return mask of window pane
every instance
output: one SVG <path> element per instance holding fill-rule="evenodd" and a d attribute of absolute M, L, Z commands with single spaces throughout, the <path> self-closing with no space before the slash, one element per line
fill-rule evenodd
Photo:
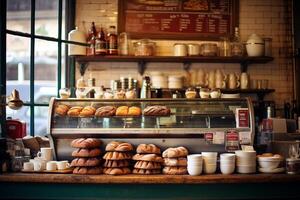
<path fill-rule="evenodd" d="M 6 110 L 6 115 L 7 117 L 11 117 L 12 119 L 16 119 L 26 122 L 26 131 L 27 135 L 30 135 L 30 130 L 29 132 L 30 126 L 30 110 L 29 106 L 24 106 L 18 110 L 13 110 L 7 107 Z"/>
<path fill-rule="evenodd" d="M 58 35 L 58 0 L 36 0 L 36 6 L 35 27 L 35 34 L 40 35 L 52 37 L 57 37 Z"/>
<path fill-rule="evenodd" d="M 23 32 L 30 33 L 30 28 L 31 4 L 31 0 L 7 0 L 7 29 Z"/>
<path fill-rule="evenodd" d="M 56 42 L 51 42 L 43 40 L 36 39 L 35 42 L 35 94 L 34 92 L 35 103 L 49 103 L 49 99 L 53 96 L 56 96 L 57 92 L 56 86 L 57 76 L 57 51 L 58 47 Z"/>
<path fill-rule="evenodd" d="M 48 116 L 48 107 L 43 106 L 36 106 L 35 109 L 35 132 L 34 130 L 35 135 L 45 135 L 47 134 Z"/>
<path fill-rule="evenodd" d="M 28 102 L 30 97 L 29 77 L 30 69 L 30 40 L 31 39 L 7 34 L 7 50 L 6 54 L 7 70 L 6 78 L 7 82 L 7 96 L 10 95 L 13 89 L 17 89 L 20 94 L 20 98 L 24 101 Z"/>

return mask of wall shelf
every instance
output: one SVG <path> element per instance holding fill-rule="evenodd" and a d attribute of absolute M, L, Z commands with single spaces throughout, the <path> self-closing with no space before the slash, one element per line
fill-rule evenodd
<path fill-rule="evenodd" d="M 89 62 L 136 62 L 137 64 L 140 75 L 143 75 L 146 68 L 146 64 L 149 62 L 162 62 L 179 63 L 183 63 L 183 70 L 189 70 L 192 63 L 239 63 L 241 66 L 241 72 L 246 72 L 249 64 L 253 64 L 257 63 L 261 64 L 269 62 L 273 60 L 273 57 L 265 57 L 267 56 L 259 57 L 246 57 L 248 56 L 240 57 L 216 57 L 194 56 L 185 56 L 181 57 L 177 56 L 75 56 L 75 60 L 80 64 L 80 71 L 83 75 L 86 69 Z"/>

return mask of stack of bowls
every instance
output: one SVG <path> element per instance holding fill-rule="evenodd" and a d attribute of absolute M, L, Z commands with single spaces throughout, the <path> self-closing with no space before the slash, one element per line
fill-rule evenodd
<path fill-rule="evenodd" d="M 204 173 L 207 174 L 212 174 L 216 172 L 217 164 L 217 154 L 219 153 L 215 152 L 202 152 L 202 156 L 204 164 Z"/>
<path fill-rule="evenodd" d="M 189 174 L 194 176 L 199 175 L 202 173 L 203 163 L 202 155 L 200 154 L 191 154 L 193 155 L 188 155 L 187 158 L 187 169 Z"/>
<path fill-rule="evenodd" d="M 235 163 L 236 155 L 232 153 L 224 153 L 220 155 L 220 169 L 223 175 L 224 174 L 232 174 L 234 172 L 235 168 Z"/>
<path fill-rule="evenodd" d="M 255 173 L 256 171 L 256 151 L 236 151 L 235 154 L 236 154 L 236 158 L 237 172 L 240 173 L 247 174 L 251 173 Z"/>

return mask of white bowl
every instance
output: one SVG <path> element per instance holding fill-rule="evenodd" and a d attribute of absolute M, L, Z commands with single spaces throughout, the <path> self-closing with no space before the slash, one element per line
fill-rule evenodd
<path fill-rule="evenodd" d="M 191 175 L 196 176 L 201 174 L 202 172 L 202 168 L 203 170 L 202 166 L 203 165 L 199 166 L 191 166 L 193 167 L 189 166 L 188 165 L 187 170 L 190 176 Z"/>
<path fill-rule="evenodd" d="M 217 165 L 216 164 L 212 165 L 214 164 L 204 164 L 203 169 L 204 167 L 204 173 L 207 174 L 212 174 L 216 172 Z"/>
<path fill-rule="evenodd" d="M 270 160 L 266 161 L 259 160 L 258 162 L 260 167 L 263 168 L 273 169 L 277 168 L 280 164 L 281 161 L 279 160 L 272 160 L 274 161 Z"/>
<path fill-rule="evenodd" d="M 252 57 L 253 56 L 264 56 L 264 48 L 265 50 L 264 44 L 257 44 L 249 43 L 251 44 L 246 44 L 246 48 L 248 56 Z"/>
<path fill-rule="evenodd" d="M 221 173 L 224 174 L 232 174 L 233 173 L 235 169 L 235 165 L 225 165 L 221 164 L 220 167 Z"/>
<path fill-rule="evenodd" d="M 249 165 L 237 165 L 237 172 L 239 173 L 246 174 L 255 173 L 256 171 L 256 165 L 253 166 Z"/>
<path fill-rule="evenodd" d="M 237 158 L 240 157 L 249 157 L 247 158 L 251 157 L 251 158 L 255 157 L 256 159 L 256 151 L 246 151 L 238 150 L 240 151 L 235 151 L 235 155 L 236 153 Z"/>

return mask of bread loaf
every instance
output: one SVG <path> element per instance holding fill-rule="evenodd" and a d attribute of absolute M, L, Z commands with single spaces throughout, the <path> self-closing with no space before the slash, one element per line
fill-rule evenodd
<path fill-rule="evenodd" d="M 104 174 L 111 175 L 121 175 L 130 174 L 131 172 L 131 170 L 129 168 L 125 167 L 123 168 L 104 168 L 103 170 Z"/>
<path fill-rule="evenodd" d="M 130 153 L 120 152 L 106 152 L 106 153 L 103 157 L 103 159 L 108 160 L 124 160 L 131 159 L 131 155 Z"/>
<path fill-rule="evenodd" d="M 170 113 L 170 109 L 168 107 L 164 106 L 155 105 L 153 106 L 147 106 L 144 110 L 144 115 L 147 116 L 162 116 L 169 115 Z"/>
<path fill-rule="evenodd" d="M 137 146 L 136 152 L 139 154 L 161 154 L 161 152 L 160 148 L 153 144 L 141 144 Z"/>
<path fill-rule="evenodd" d="M 73 167 L 91 167 L 100 165 L 100 159 L 96 158 L 76 158 L 72 160 L 71 165 Z"/>
<path fill-rule="evenodd" d="M 101 174 L 102 172 L 102 168 L 100 167 L 76 167 L 75 169 L 74 167 L 73 174 L 76 174 L 91 175 Z"/>
<path fill-rule="evenodd" d="M 133 147 L 130 143 L 122 142 L 113 141 L 111 142 L 106 145 L 106 149 L 104 150 L 109 151 L 125 152 L 126 152 L 134 150 L 133 149 Z"/>
<path fill-rule="evenodd" d="M 116 112 L 116 107 L 112 106 L 104 106 L 99 108 L 98 108 L 95 113 L 95 116 L 100 117 L 114 116 Z"/>
<path fill-rule="evenodd" d="M 177 147 L 175 148 L 169 148 L 164 151 L 162 155 L 165 159 L 166 157 L 169 158 L 185 157 L 188 155 L 188 150 L 184 147 Z"/>
<path fill-rule="evenodd" d="M 159 156 L 155 154 L 135 154 L 132 158 L 133 160 L 140 161 L 146 161 L 159 162 L 163 162 L 163 161 L 162 157 Z"/>
<path fill-rule="evenodd" d="M 103 165 L 103 167 L 108 168 L 115 168 L 128 167 L 129 165 L 129 161 L 127 160 L 106 160 Z"/>
<path fill-rule="evenodd" d="M 96 157 L 101 155 L 101 150 L 99 148 L 91 149 L 85 149 L 79 148 L 81 149 L 77 149 L 72 152 L 72 156 L 75 157 Z"/>
<path fill-rule="evenodd" d="M 89 117 L 93 116 L 96 110 L 94 107 L 90 106 L 87 106 L 85 107 L 81 110 L 80 115 L 82 117 Z"/>
<path fill-rule="evenodd" d="M 164 166 L 181 166 L 186 167 L 187 165 L 187 158 L 185 157 L 181 157 L 177 158 L 164 158 Z"/>
<path fill-rule="evenodd" d="M 187 174 L 187 168 L 185 167 L 169 167 L 167 166 L 163 168 L 163 174 L 174 175 L 182 175 Z"/>
<path fill-rule="evenodd" d="M 141 109 L 139 107 L 131 106 L 133 107 L 129 107 L 128 112 L 128 114 L 126 115 L 131 116 L 140 116 L 141 114 Z"/>
<path fill-rule="evenodd" d="M 101 144 L 101 140 L 94 138 L 79 138 L 77 139 L 76 139 L 71 142 L 71 146 L 75 148 L 87 148 L 87 149 L 100 147 Z"/>
<path fill-rule="evenodd" d="M 127 106 L 121 106 L 117 108 L 116 113 L 117 116 L 127 116 L 128 115 L 128 111 L 129 107 Z"/>
<path fill-rule="evenodd" d="M 73 107 L 72 107 L 68 110 L 67 115 L 71 117 L 78 117 L 79 116 L 81 111 L 82 111 L 83 107 L 79 106 L 75 106 Z"/>
<path fill-rule="evenodd" d="M 134 166 L 134 168 L 141 169 L 161 169 L 161 164 L 157 162 L 145 161 L 137 161 Z"/>
<path fill-rule="evenodd" d="M 55 113 L 61 116 L 65 116 L 67 113 L 70 107 L 68 105 L 62 104 L 58 104 L 60 105 L 56 106 L 55 111 Z"/>
<path fill-rule="evenodd" d="M 161 170 L 159 169 L 133 169 L 132 173 L 135 174 L 147 175 L 154 174 L 161 174 Z"/>

